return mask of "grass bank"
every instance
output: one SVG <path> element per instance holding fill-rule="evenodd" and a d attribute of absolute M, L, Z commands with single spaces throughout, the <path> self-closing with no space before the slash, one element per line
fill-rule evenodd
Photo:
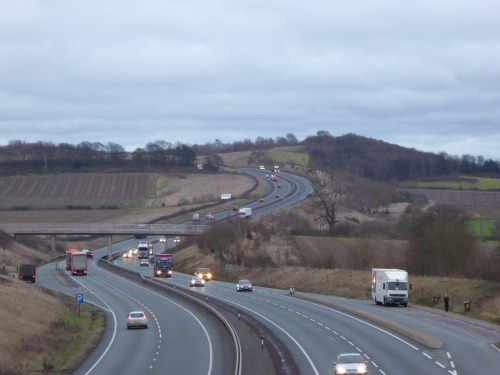
<path fill-rule="evenodd" d="M 78 367 L 99 342 L 104 328 L 105 319 L 103 313 L 90 305 L 82 304 L 79 312 L 72 298 L 2 275 L 0 275 L 0 293 L 3 307 L 0 311 L 0 361 L 1 365 L 0 375 L 19 375 L 57 371 L 70 374 Z"/>

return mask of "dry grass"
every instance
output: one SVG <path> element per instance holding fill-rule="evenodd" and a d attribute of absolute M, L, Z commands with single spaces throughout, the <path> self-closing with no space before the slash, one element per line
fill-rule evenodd
<path fill-rule="evenodd" d="M 254 182 L 248 175 L 238 174 L 215 174 L 213 175 L 186 175 L 176 179 L 169 178 L 168 182 L 163 178 L 158 179 L 157 193 L 157 197 L 148 202 L 148 207 L 153 208 L 163 207 L 163 205 L 169 207 L 204 202 L 212 202 L 220 200 L 220 195 L 224 193 L 229 193 L 236 197 L 240 196 L 252 186 Z"/>
<path fill-rule="evenodd" d="M 68 297 L 55 295 L 33 285 L 5 276 L 0 276 L 0 294 L 2 298 L 2 307 L 0 311 L 0 361 L 1 365 L 0 374 L 27 374 L 35 371 L 65 368 L 68 359 L 79 355 L 83 359 L 89 347 L 80 343 L 79 348 L 70 353 L 66 350 L 74 339 L 92 345 L 99 341 L 102 329 L 103 319 L 98 322 L 94 315 L 91 319 L 95 324 L 82 335 L 78 325 L 67 321 L 68 314 L 76 315 L 71 310 L 72 305 L 69 301 Z M 96 313 L 84 308 L 82 315 L 83 320 L 85 314 L 90 315 Z M 93 335 L 93 340 L 88 340 L 88 335 Z"/>
<path fill-rule="evenodd" d="M 248 159 L 252 152 L 248 151 L 239 151 L 241 152 L 226 153 L 220 154 L 220 156 L 223 160 L 225 166 L 229 166 L 234 168 L 241 167 L 252 167 L 248 163 Z M 259 167 L 256 165 L 253 167 L 257 168 Z"/>

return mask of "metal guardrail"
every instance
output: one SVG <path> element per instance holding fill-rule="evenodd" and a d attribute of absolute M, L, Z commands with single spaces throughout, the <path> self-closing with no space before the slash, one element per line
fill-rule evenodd
<path fill-rule="evenodd" d="M 176 286 L 171 286 L 148 277 L 146 277 L 140 273 L 111 263 L 110 260 L 114 259 L 120 256 L 120 254 L 114 256 L 109 260 L 105 259 L 106 257 L 99 259 L 98 263 L 103 262 L 108 266 L 124 274 L 126 274 L 161 289 L 177 297 L 185 300 L 196 305 L 198 307 L 203 309 L 214 316 L 223 326 L 229 333 L 235 346 L 236 359 L 234 375 L 241 375 L 242 369 L 242 352 L 241 343 L 235 329 L 230 322 L 225 319 L 219 312 L 209 305 L 198 298 L 182 291 L 182 287 Z"/>
<path fill-rule="evenodd" d="M 32 223 L 26 224 L 0 224 L 0 229 L 9 234 L 76 234 L 82 235 L 87 234 L 120 234 L 133 235 L 137 234 L 142 235 L 199 235 L 211 229 L 209 225 L 166 224 L 101 224 L 97 223 L 85 224 L 75 224 L 53 223 L 46 224 Z"/>

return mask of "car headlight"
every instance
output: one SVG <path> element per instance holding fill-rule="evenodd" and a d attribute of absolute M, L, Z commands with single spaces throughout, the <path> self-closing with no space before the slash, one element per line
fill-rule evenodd
<path fill-rule="evenodd" d="M 357 373 L 360 374 L 366 374 L 367 370 L 367 369 L 366 365 L 362 364 L 364 365 L 360 365 L 357 369 Z"/>
<path fill-rule="evenodd" d="M 212 278 L 212 274 L 210 272 L 208 275 L 207 273 L 207 278 Z"/>
<path fill-rule="evenodd" d="M 337 366 L 336 369 L 336 373 L 339 374 L 346 374 L 346 370 L 345 367 L 341 366 Z"/>

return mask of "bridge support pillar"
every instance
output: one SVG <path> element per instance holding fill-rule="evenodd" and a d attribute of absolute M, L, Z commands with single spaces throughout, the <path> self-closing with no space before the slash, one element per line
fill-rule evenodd
<path fill-rule="evenodd" d="M 52 253 L 55 254 L 56 252 L 56 236 L 54 233 L 51 237 Z"/>
<path fill-rule="evenodd" d="M 111 234 L 108 238 L 108 261 L 111 258 L 112 254 L 112 236 Z"/>

